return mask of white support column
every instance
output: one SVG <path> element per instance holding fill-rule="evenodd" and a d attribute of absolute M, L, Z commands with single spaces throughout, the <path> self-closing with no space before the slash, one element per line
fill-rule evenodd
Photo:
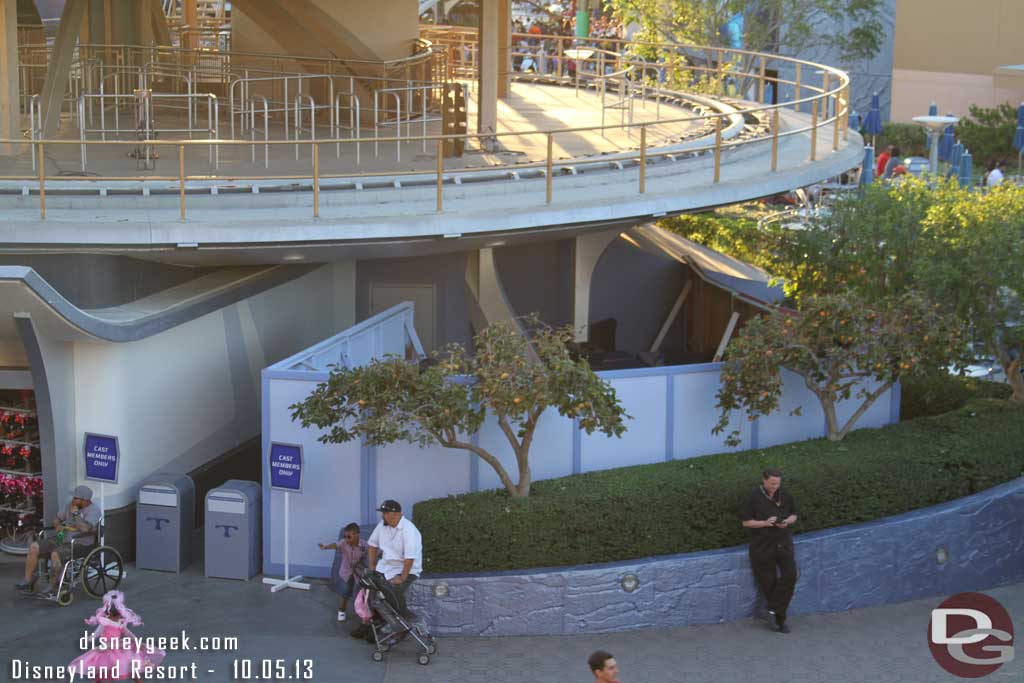
<path fill-rule="evenodd" d="M 499 69 L 499 5 L 504 0 L 480 0 L 479 57 L 477 132 L 482 135 L 493 135 L 497 130 L 497 112 Z M 484 139 L 480 142 L 488 149 L 492 149 L 496 141 Z"/>
<path fill-rule="evenodd" d="M 2 124 L 0 131 L 0 138 L 11 139 L 20 139 L 19 83 L 18 64 L 17 27 L 17 0 L 0 0 L 2 7 L 0 14 L 0 79 L 3 83 L 0 87 L 0 120 Z M 17 146 L 13 144 L 1 144 L 0 155 L 13 157 L 17 152 Z"/>
<path fill-rule="evenodd" d="M 589 329 L 589 311 L 591 282 L 594 270 L 601 256 L 607 248 L 622 232 L 617 229 L 586 234 L 575 238 L 574 253 L 574 284 L 573 325 L 576 332 L 576 341 L 583 342 L 588 341 Z"/>

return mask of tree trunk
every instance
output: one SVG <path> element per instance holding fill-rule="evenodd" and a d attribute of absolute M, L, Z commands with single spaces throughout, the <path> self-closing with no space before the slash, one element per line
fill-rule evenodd
<path fill-rule="evenodd" d="M 1021 372 L 1022 364 L 1022 356 L 1018 355 L 1005 369 L 1007 373 L 1007 379 L 1013 391 L 1010 401 L 1017 403 L 1024 404 L 1024 376 Z"/>

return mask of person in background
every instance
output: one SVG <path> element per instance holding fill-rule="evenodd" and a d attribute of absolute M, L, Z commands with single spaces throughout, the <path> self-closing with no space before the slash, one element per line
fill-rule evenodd
<path fill-rule="evenodd" d="M 399 600 L 398 611 L 405 619 L 417 619 L 416 615 L 408 610 L 406 603 L 406 595 L 409 588 L 422 572 L 422 536 L 412 521 L 402 515 L 402 507 L 397 501 L 388 499 L 377 509 L 382 515 L 382 520 L 375 528 L 368 541 L 368 557 L 369 569 L 379 571 L 394 585 Z"/>
<path fill-rule="evenodd" d="M 876 161 L 875 176 L 876 177 L 880 178 L 885 172 L 888 162 L 893 155 L 894 146 L 889 145 L 882 150 Z"/>
<path fill-rule="evenodd" d="M 790 629 L 786 622 L 788 606 L 793 596 L 798 574 L 792 537 L 791 526 L 797 521 L 796 508 L 792 496 L 781 488 L 782 474 L 780 470 L 768 467 L 762 472 L 763 481 L 748 497 L 741 511 L 742 526 L 750 531 L 749 557 L 754 578 L 765 598 L 769 617 L 773 619 L 777 631 L 784 634 L 790 633 Z"/>
<path fill-rule="evenodd" d="M 612 654 L 606 651 L 598 650 L 589 656 L 587 662 L 590 670 L 594 677 L 595 683 L 619 683 L 619 667 Z"/>
<path fill-rule="evenodd" d="M 891 146 L 891 156 L 887 161 L 881 176 L 882 179 L 889 179 L 896 175 L 900 175 L 906 172 L 906 168 L 903 164 L 900 147 L 895 146 Z M 896 168 L 902 166 L 902 172 L 897 173 Z"/>
<path fill-rule="evenodd" d="M 331 588 L 341 596 L 337 615 L 337 622 L 346 622 L 346 612 L 349 599 L 354 598 L 359 579 L 367 568 L 367 543 L 360 538 L 360 527 L 354 522 L 344 526 L 341 538 L 335 543 L 327 544 L 319 543 L 319 549 L 324 550 L 332 549 L 336 551 L 336 557 L 337 573 L 332 577 Z"/>
<path fill-rule="evenodd" d="M 1004 174 L 1002 170 L 1006 164 L 1001 160 L 995 160 L 990 166 L 984 180 L 984 186 L 988 188 L 996 187 L 1002 183 L 1004 179 Z"/>
<path fill-rule="evenodd" d="M 70 503 L 56 515 L 53 524 L 54 533 L 30 545 L 24 566 L 24 580 L 14 587 L 19 590 L 28 593 L 34 592 L 37 577 L 36 572 L 40 556 L 50 559 L 49 577 L 50 581 L 50 591 L 46 597 L 55 598 L 63 563 L 69 561 L 72 557 L 71 539 L 76 537 L 76 544 L 80 543 L 84 546 L 94 544 L 96 531 L 100 521 L 101 513 L 98 506 L 92 503 L 93 491 L 89 486 L 80 485 L 74 489 Z"/>

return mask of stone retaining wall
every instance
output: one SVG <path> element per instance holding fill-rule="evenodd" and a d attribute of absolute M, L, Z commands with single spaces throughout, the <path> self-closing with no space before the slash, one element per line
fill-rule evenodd
<path fill-rule="evenodd" d="M 745 546 L 727 549 L 599 565 L 483 574 L 427 575 L 413 586 L 413 603 L 436 635 L 486 636 L 590 633 L 732 621 L 753 616 L 759 604 Z M 981 590 L 1024 580 L 1024 481 L 1023 477 L 972 496 L 878 521 L 796 535 L 796 550 L 800 575 L 790 615 L 847 610 L 973 590 Z M 623 589 L 623 579 L 632 574 L 640 583 L 631 593 Z"/>

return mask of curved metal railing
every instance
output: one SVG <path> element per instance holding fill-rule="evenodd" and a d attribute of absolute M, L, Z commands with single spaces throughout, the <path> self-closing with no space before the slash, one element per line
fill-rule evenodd
<path fill-rule="evenodd" d="M 719 83 L 727 77 L 747 79 L 762 101 L 770 84 L 778 97 L 782 85 L 794 86 L 792 100 L 770 104 L 744 102 L 740 111 L 728 106 L 695 115 L 675 116 L 631 125 L 640 132 L 638 147 L 613 155 L 617 164 L 630 163 L 639 169 L 637 193 L 645 193 L 647 166 L 654 157 L 679 155 L 681 151 L 648 145 L 647 130 L 653 126 L 702 123 L 709 133 L 685 149 L 685 154 L 707 154 L 713 159 L 711 183 L 719 182 L 723 152 L 753 144 L 770 145 L 769 171 L 777 171 L 779 142 L 787 137 L 808 136 L 808 161 L 817 160 L 819 132 L 830 129 L 833 151 L 848 134 L 849 78 L 845 72 L 828 66 L 794 58 L 733 49 L 678 44 L 672 45 L 669 59 L 659 64 L 632 58 L 620 51 L 612 72 L 604 75 L 605 57 L 567 60 L 565 46 L 575 39 L 556 36 L 524 36 L 528 39 L 559 39 L 555 70 L 549 75 L 556 81 L 567 85 L 582 80 L 591 88 L 610 82 L 638 81 L 644 89 L 640 101 L 691 98 L 691 93 L 663 86 L 690 78 L 694 72 L 713 74 Z M 226 176 L 195 175 L 186 173 L 186 150 L 198 146 L 219 149 L 255 144 L 251 139 L 144 140 L 145 145 L 155 151 L 177 151 L 177 174 L 167 175 L 103 176 L 104 181 L 175 182 L 180 196 L 180 218 L 185 219 L 187 182 L 220 178 L 235 180 L 270 180 L 273 176 L 310 182 L 313 216 L 318 216 L 321 181 L 344 178 L 358 185 L 365 179 L 388 177 L 399 181 L 409 176 L 425 176 L 437 186 L 437 212 L 443 211 L 444 184 L 459 175 L 496 171 L 493 166 L 444 168 L 444 143 L 459 142 L 484 146 L 502 138 L 538 136 L 546 143 L 545 160 L 502 165 L 499 172 L 532 170 L 545 179 L 547 203 L 553 202 L 553 176 L 580 164 L 580 158 L 555 159 L 553 149 L 557 137 L 622 128 L 622 123 L 609 125 L 458 134 L 330 137 L 319 139 L 260 140 L 266 151 L 278 145 L 303 145 L 310 149 L 308 172 L 278 176 L 233 174 Z M 319 163 L 320 149 L 325 144 L 347 152 L 372 143 L 419 143 L 436 148 L 436 168 L 430 171 L 394 169 L 324 174 Z M 443 63 L 446 76 L 465 69 L 464 55 L 452 55 L 453 45 L 464 47 L 470 43 L 446 42 L 436 28 L 424 32 L 423 52 L 398 62 L 401 69 L 420 62 L 424 53 Z M 755 116 L 768 123 L 766 135 L 750 139 L 725 139 L 723 133 L 738 116 Z M 45 159 L 45 149 L 65 145 L 139 146 L 138 140 L 31 140 L 37 158 Z M 279 65 L 300 63 L 321 64 L 326 71 L 351 70 L 355 61 L 259 54 L 260 59 L 277 60 Z M 38 181 L 40 217 L 46 219 L 46 182 L 55 178 L 46 174 L 45 163 L 39 163 L 37 175 L 0 175 L 0 180 Z M 808 123 L 783 130 L 779 122 L 781 110 L 810 111 Z M 795 80 L 788 80 L 769 73 L 767 65 L 783 63 L 794 66 Z M 122 46 L 85 46 L 88 50 L 137 49 L 150 56 L 168 48 L 126 48 Z M 95 181 L 95 176 L 61 174 L 60 180 Z M 742 72 L 729 65 L 740 57 L 753 68 Z M 718 57 L 702 64 L 686 55 L 702 54 Z M 188 50 L 173 49 L 170 54 L 186 58 Z M 26 144 L 24 140 L 0 140 L 0 144 Z M 653 69 L 657 72 L 654 79 L 646 78 Z M 462 41 L 466 35 L 456 32 L 456 37 Z M 623 46 L 622 41 L 604 41 Z M 237 52 L 227 56 L 237 60 Z"/>

